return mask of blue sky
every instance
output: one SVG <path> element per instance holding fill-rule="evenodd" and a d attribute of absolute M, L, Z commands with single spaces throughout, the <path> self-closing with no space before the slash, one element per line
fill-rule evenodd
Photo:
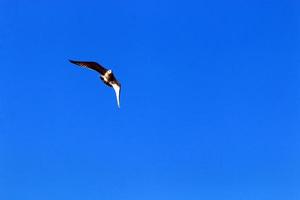
<path fill-rule="evenodd" d="M 295 200 L 300 198 L 300 138 L 299 44 L 299 1 L 263 0 L 163 1 L 159 0 L 145 1 L 31 1 L 1 0 L 0 5 L 0 55 L 1 59 L 0 90 L 0 200 L 62 200 L 66 199 L 137 200 L 169 199 L 210 200 L 253 200 L 280 199 Z M 96 61 L 113 70 L 122 84 L 121 109 L 117 108 L 114 92 L 99 81 L 97 73 L 69 64 L 68 59 Z"/>

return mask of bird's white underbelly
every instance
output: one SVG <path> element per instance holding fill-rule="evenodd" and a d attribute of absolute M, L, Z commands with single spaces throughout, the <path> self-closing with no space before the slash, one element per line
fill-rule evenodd
<path fill-rule="evenodd" d="M 104 77 L 102 74 L 101 76 L 103 80 L 103 81 L 108 82 L 108 77 L 104 75 Z"/>

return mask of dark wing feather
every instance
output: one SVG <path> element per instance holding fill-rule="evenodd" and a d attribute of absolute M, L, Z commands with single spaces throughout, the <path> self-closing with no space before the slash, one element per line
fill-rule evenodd
<path fill-rule="evenodd" d="M 101 65 L 95 62 L 79 61 L 68 60 L 72 63 L 80 66 L 89 68 L 94 70 L 98 72 L 103 75 L 104 75 L 107 70 L 106 68 L 105 68 Z"/>

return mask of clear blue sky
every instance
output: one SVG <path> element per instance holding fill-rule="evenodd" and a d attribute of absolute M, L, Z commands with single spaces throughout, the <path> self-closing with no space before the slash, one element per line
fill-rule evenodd
<path fill-rule="evenodd" d="M 31 1 L 1 0 L 0 6 L 0 200 L 7 200 L 100 200 L 258 200 L 300 200 L 300 194 L 300 108 L 299 55 L 300 51 L 299 4 L 296 0 L 247 0 L 164 1 L 160 0 L 142 1 L 135 0 L 101 1 Z M 97 73 L 69 64 L 68 59 L 96 61 L 112 69 L 122 84 L 121 109 L 117 108 L 114 92 L 99 81 Z"/>

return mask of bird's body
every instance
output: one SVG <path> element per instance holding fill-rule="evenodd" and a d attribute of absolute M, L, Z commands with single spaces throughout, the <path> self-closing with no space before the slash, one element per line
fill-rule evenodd
<path fill-rule="evenodd" d="M 113 76 L 111 70 L 107 70 L 104 74 L 103 76 L 101 73 L 100 78 L 104 83 L 110 87 L 113 87 L 108 83 L 111 82 L 114 77 L 111 76 Z"/>
<path fill-rule="evenodd" d="M 111 87 L 115 90 L 118 106 L 119 108 L 120 106 L 120 93 L 121 85 L 117 79 L 115 77 L 112 71 L 112 70 L 104 68 L 103 66 L 95 62 L 78 61 L 68 60 L 72 63 L 83 67 L 87 67 L 88 68 L 96 71 L 100 74 L 100 78 L 107 86 Z"/>

